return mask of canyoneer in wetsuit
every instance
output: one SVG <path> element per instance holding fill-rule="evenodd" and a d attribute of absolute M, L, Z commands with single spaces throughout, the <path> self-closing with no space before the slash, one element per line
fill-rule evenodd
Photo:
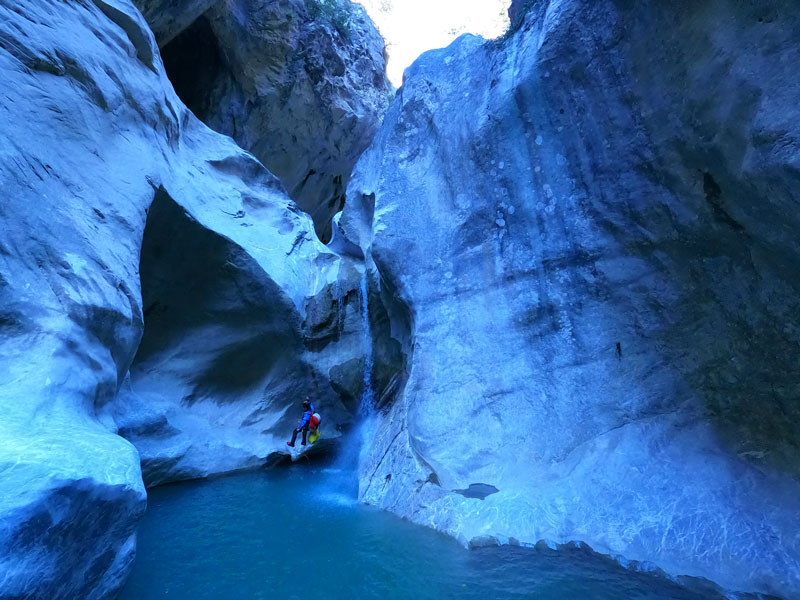
<path fill-rule="evenodd" d="M 297 435 L 302 432 L 302 440 L 301 445 L 305 447 L 307 439 L 307 435 L 309 428 L 309 424 L 314 413 L 314 406 L 309 397 L 303 403 L 303 415 L 298 427 L 294 429 L 291 441 L 287 442 L 287 446 L 294 447 Z"/>

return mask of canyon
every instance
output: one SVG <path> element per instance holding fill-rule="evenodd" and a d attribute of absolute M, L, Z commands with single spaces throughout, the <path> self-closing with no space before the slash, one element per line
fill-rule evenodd
<path fill-rule="evenodd" d="M 725 591 L 800 596 L 800 434 L 798 185 L 800 181 L 799 19 L 788 2 L 772 0 L 748 6 L 730 0 L 679 7 L 614 0 L 543 0 L 511 3 L 509 31 L 490 41 L 468 34 L 415 60 L 396 93 L 387 76 L 384 42 L 364 8 L 344 0 L 0 0 L 2 230 L 0 245 L 0 598 L 115 598 L 130 572 L 149 486 L 332 456 L 357 428 L 365 444 L 358 470 L 360 500 L 450 535 L 466 546 L 586 547 L 635 570 L 653 571 L 682 582 L 708 579 Z M 291 450 L 285 445 L 304 397 L 311 396 L 324 415 L 323 440 L 309 449 Z"/>

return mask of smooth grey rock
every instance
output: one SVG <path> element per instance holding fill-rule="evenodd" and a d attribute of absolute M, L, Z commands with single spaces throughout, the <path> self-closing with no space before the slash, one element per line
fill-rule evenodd
<path fill-rule="evenodd" d="M 408 381 L 388 411 L 378 416 L 369 456 L 361 467 L 361 499 L 451 534 L 463 542 L 485 535 L 527 543 L 584 540 L 598 552 L 654 563 L 669 573 L 707 577 L 728 588 L 794 597 L 800 595 L 800 410 L 798 403 L 800 328 L 798 214 L 800 18 L 789 2 L 672 4 L 567 0 L 534 3 L 515 34 L 493 43 L 465 35 L 447 49 L 426 53 L 410 69 L 374 143 L 358 163 L 348 190 L 348 204 L 337 226 L 346 239 L 362 247 L 395 297 L 406 306 Z M 477 481 L 492 482 L 500 491 L 478 502 L 451 492 Z"/>
<path fill-rule="evenodd" d="M 135 548 L 135 527 L 146 505 L 139 452 L 116 431 L 137 443 L 148 482 L 155 482 L 273 463 L 288 454 L 275 426 L 287 437 L 304 393 L 318 394 L 327 423 L 346 413 L 326 378 L 331 367 L 364 355 L 357 294 L 362 276 L 355 265 L 332 254 L 314 237 L 312 221 L 288 198 L 282 185 L 255 158 L 196 119 L 174 94 L 147 23 L 128 0 L 65 3 L 57 0 L 0 0 L 0 70 L 5 84 L 0 99 L 0 216 L 0 521 L 0 598 L 57 600 L 113 598 L 129 572 Z M 353 299 L 342 304 L 350 325 L 324 348 L 308 348 L 316 319 L 307 308 L 332 289 Z"/>
<path fill-rule="evenodd" d="M 360 390 L 360 379 L 344 383 L 333 379 L 342 363 L 363 362 L 363 335 L 356 296 L 360 278 L 354 269 L 349 273 L 356 291 L 348 290 L 339 259 L 323 251 L 310 229 L 297 233 L 289 211 L 282 221 L 271 224 L 276 233 L 265 233 L 263 218 L 273 208 L 252 195 L 240 209 L 209 206 L 211 214 L 190 214 L 163 190 L 158 192 L 151 206 L 142 244 L 141 268 L 144 332 L 129 378 L 112 407 L 114 420 L 141 454 L 144 480 L 147 486 L 264 465 L 275 453 L 290 453 L 285 444 L 302 413 L 301 401 L 309 394 L 328 425 L 323 429 L 326 441 L 340 437 L 335 425 L 348 423 L 355 408 L 350 398 Z M 279 286 L 269 274 L 278 263 L 287 262 L 290 269 L 314 287 L 308 288 L 305 296 L 291 297 L 296 288 Z M 274 235 L 295 237 L 283 252 L 264 251 L 264 245 Z M 331 295 L 331 288 L 344 287 L 341 307 Z M 213 212 L 229 215 L 220 223 Z M 320 255 L 308 254 L 307 248 L 315 249 Z"/>
<path fill-rule="evenodd" d="M 385 71 L 384 42 L 362 7 L 347 0 L 221 0 L 215 3 L 194 0 L 176 3 L 169 0 L 136 0 L 157 33 L 164 30 L 162 48 L 166 68 L 180 97 L 199 118 L 216 131 L 232 136 L 239 145 L 255 154 L 270 171 L 279 177 L 299 207 L 313 217 L 319 237 L 327 242 L 331 235 L 331 217 L 344 206 L 346 188 L 353 165 L 374 136 L 393 92 Z M 179 35 L 173 35 L 178 23 L 182 26 Z"/>
<path fill-rule="evenodd" d="M 146 503 L 138 456 L 133 446 L 113 433 L 113 424 L 99 418 L 98 409 L 112 400 L 136 349 L 142 330 L 137 269 L 139 242 L 152 189 L 144 174 L 155 171 L 152 148 L 160 138 L 165 146 L 176 129 L 163 95 L 165 80 L 152 70 L 158 56 L 143 20 L 120 2 L 72 3 L 0 1 L 0 68 L 4 83 L 0 101 L 0 187 L 3 191 L 0 237 L 0 533 L 0 598 L 111 598 L 128 572 L 135 547 L 134 530 Z"/>

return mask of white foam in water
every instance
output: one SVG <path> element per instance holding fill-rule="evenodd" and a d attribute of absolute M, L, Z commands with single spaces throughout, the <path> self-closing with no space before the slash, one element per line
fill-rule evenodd
<path fill-rule="evenodd" d="M 327 492 L 320 495 L 318 499 L 326 505 L 341 506 L 352 506 L 358 503 L 356 497 L 344 493 L 334 492 Z"/>

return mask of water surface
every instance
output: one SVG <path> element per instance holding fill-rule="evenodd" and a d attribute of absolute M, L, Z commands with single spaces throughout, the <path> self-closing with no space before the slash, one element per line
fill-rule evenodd
<path fill-rule="evenodd" d="M 709 600 L 709 594 L 698 595 L 660 577 L 629 571 L 604 558 L 582 552 L 555 553 L 508 547 L 467 551 L 450 538 L 387 513 L 355 503 L 353 488 L 335 484 L 337 472 L 319 467 L 294 465 L 290 468 L 159 487 L 150 491 L 147 513 L 140 528 L 137 558 L 131 578 L 121 596 L 121 600 L 282 599 L 437 599 L 454 598 L 470 600 L 511 599 L 564 600 Z"/>

